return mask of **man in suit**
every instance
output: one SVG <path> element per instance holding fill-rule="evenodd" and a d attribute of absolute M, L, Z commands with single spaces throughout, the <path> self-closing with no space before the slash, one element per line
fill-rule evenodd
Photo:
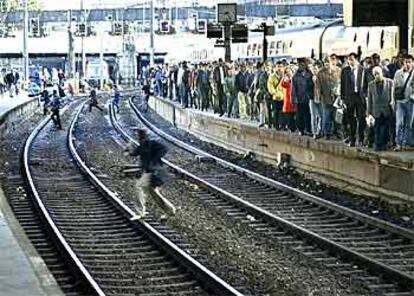
<path fill-rule="evenodd" d="M 219 59 L 219 61 L 213 69 L 213 81 L 214 91 L 216 99 L 214 102 L 214 111 L 215 113 L 219 113 L 220 117 L 224 115 L 225 105 L 225 96 L 223 87 L 226 74 L 225 66 L 222 59 Z"/>
<path fill-rule="evenodd" d="M 348 56 L 348 66 L 342 69 L 341 74 L 341 86 L 340 90 L 342 99 L 346 107 L 343 125 L 344 133 L 347 137 L 344 141 L 351 147 L 355 147 L 356 141 L 356 133 L 358 129 L 358 141 L 361 146 L 364 141 L 364 132 L 366 124 L 365 119 L 365 110 L 366 106 L 365 99 L 365 95 L 363 90 L 364 72 L 363 67 L 359 64 L 357 59 L 358 55 L 355 53 L 350 53 Z"/>
<path fill-rule="evenodd" d="M 391 106 L 393 90 L 393 80 L 384 77 L 383 70 L 381 67 L 377 66 L 372 69 L 372 73 L 374 77 L 373 81 L 369 82 L 368 86 L 367 109 L 367 114 L 375 118 L 374 131 L 374 147 L 375 151 L 379 151 L 386 150 L 390 135 L 389 130 L 390 125 L 389 122 L 392 116 Z"/>

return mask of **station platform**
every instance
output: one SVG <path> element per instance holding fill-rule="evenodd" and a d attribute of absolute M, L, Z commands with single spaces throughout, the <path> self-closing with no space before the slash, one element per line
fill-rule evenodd
<path fill-rule="evenodd" d="M 0 279 L 1 295 L 25 296 L 29 295 L 34 296 L 43 295 L 63 295 L 54 278 L 50 273 L 42 259 L 30 242 L 16 219 L 0 186 Z M 4 119 L 4 115 L 14 108 L 33 99 L 28 97 L 25 92 L 21 92 L 19 96 L 11 98 L 7 95 L 0 95 L 0 118 Z"/>
<path fill-rule="evenodd" d="M 414 152 L 377 152 L 363 147 L 348 147 L 340 141 L 314 140 L 313 138 L 292 133 L 265 128 L 259 128 L 258 123 L 249 120 L 233 119 L 219 116 L 210 112 L 203 112 L 192 109 L 183 109 L 180 104 L 161 98 L 151 97 L 149 104 L 152 109 L 165 119 L 177 127 L 185 130 L 204 140 L 217 144 L 225 148 L 241 153 L 253 153 L 256 159 L 275 165 L 282 155 L 289 155 L 291 165 L 313 178 L 348 191 L 382 199 L 393 204 L 414 206 Z"/>
<path fill-rule="evenodd" d="M 0 95 L 0 116 L 6 112 L 10 109 L 14 108 L 14 107 L 26 102 L 33 98 L 28 98 L 27 92 L 21 90 L 18 96 L 10 97 L 8 92 L 1 94 Z"/>

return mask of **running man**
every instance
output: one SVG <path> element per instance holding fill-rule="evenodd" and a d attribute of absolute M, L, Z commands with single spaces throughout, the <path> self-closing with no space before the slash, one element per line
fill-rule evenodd
<path fill-rule="evenodd" d="M 164 175 L 163 166 L 161 158 L 167 153 L 166 147 L 162 144 L 154 140 L 150 140 L 145 130 L 138 130 L 139 146 L 130 143 L 126 149 L 125 155 L 140 156 L 142 174 L 136 185 L 138 190 L 138 203 L 141 207 L 136 207 L 138 214 L 131 218 L 131 220 L 143 219 L 146 214 L 146 201 L 147 197 L 151 197 L 168 215 L 175 215 L 176 209 L 173 204 L 162 196 L 159 191 L 159 187 L 164 184 L 164 180 L 163 173 Z"/>

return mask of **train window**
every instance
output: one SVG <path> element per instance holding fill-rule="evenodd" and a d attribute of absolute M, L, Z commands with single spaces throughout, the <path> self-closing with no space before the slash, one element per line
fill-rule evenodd
<path fill-rule="evenodd" d="M 270 45 L 270 51 L 269 49 L 270 55 L 275 55 L 276 53 L 276 41 L 272 41 Z"/>
<path fill-rule="evenodd" d="M 250 43 L 247 47 L 247 56 L 249 56 L 251 52 L 251 47 Z"/>
<path fill-rule="evenodd" d="M 262 46 L 263 45 L 259 44 L 257 50 L 257 55 L 260 56 L 262 51 Z"/>
<path fill-rule="evenodd" d="M 257 51 L 256 52 L 257 48 L 257 44 L 253 44 L 252 53 L 253 56 L 257 54 L 256 53 Z"/>
<path fill-rule="evenodd" d="M 282 43 L 282 41 L 278 41 L 276 45 L 276 46 L 278 49 L 282 48 L 283 41 Z"/>
<path fill-rule="evenodd" d="M 385 31 L 383 30 L 381 31 L 380 44 L 380 48 L 383 49 L 384 47 L 385 41 L 384 39 L 385 35 Z"/>
<path fill-rule="evenodd" d="M 370 33 L 368 31 L 367 35 L 366 44 L 368 48 L 369 45 L 370 37 Z"/>
<path fill-rule="evenodd" d="M 358 41 L 357 40 L 357 33 L 355 33 L 354 38 L 354 42 Z"/>
<path fill-rule="evenodd" d="M 292 48 L 293 46 L 293 41 L 290 41 L 289 47 Z"/>

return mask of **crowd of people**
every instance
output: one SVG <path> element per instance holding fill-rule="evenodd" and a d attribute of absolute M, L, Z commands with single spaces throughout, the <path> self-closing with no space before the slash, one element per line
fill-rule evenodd
<path fill-rule="evenodd" d="M 281 60 L 275 63 L 224 62 L 220 60 L 209 63 L 191 64 L 184 62 L 177 65 L 164 65 L 153 68 L 144 68 L 140 82 L 155 95 L 179 102 L 183 108 L 194 108 L 204 111 L 210 110 L 222 116 L 258 121 L 259 127 L 296 132 L 302 136 L 312 136 L 313 138 L 340 139 L 350 146 L 370 147 L 377 151 L 393 149 L 397 151 L 414 149 L 414 91 L 413 56 L 403 52 L 391 60 L 381 58 L 377 53 L 360 60 L 356 53 L 351 53 L 342 59 L 333 54 L 321 61 L 304 58 L 291 61 Z"/>
<path fill-rule="evenodd" d="M 11 68 L 7 71 L 4 67 L 0 72 L 0 94 L 2 95 L 8 92 L 8 93 L 11 98 L 15 95 L 17 96 L 19 94 L 20 84 L 21 83 L 19 74 L 17 70 Z"/>

